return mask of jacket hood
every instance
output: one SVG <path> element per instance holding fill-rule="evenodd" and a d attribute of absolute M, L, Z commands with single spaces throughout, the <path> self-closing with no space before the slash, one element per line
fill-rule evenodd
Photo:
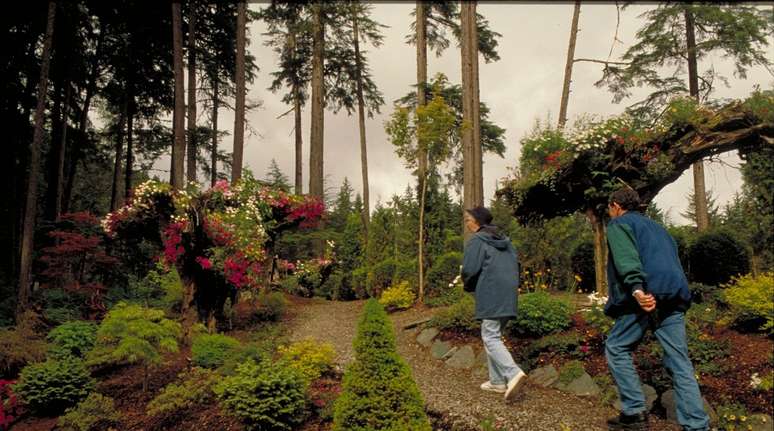
<path fill-rule="evenodd" d="M 510 243 L 510 239 L 500 233 L 499 229 L 493 225 L 484 225 L 479 228 L 475 235 L 486 243 L 492 246 L 497 249 L 502 250 L 507 249 Z"/>

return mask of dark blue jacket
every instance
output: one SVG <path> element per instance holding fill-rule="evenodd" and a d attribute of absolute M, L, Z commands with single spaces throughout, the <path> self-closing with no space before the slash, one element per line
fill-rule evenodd
<path fill-rule="evenodd" d="M 607 240 L 609 249 L 607 271 L 609 297 L 605 307 L 605 313 L 612 317 L 639 312 L 641 309 L 632 294 L 634 290 L 640 289 L 655 296 L 657 303 L 657 309 L 687 310 L 690 305 L 691 296 L 686 278 L 679 259 L 675 242 L 664 227 L 635 211 L 628 211 L 622 215 L 611 220 L 607 227 Z"/>
<path fill-rule="evenodd" d="M 474 234 L 465 245 L 462 273 L 464 284 L 464 289 L 469 292 L 475 292 L 476 308 L 475 318 L 479 320 L 512 317 L 516 317 L 517 297 L 517 292 L 519 284 L 519 268 L 517 254 L 509 238 L 498 233 L 494 226 L 484 226 Z"/>

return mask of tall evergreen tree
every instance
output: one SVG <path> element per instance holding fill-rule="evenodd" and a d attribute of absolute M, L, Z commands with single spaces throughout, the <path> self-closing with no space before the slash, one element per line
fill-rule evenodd
<path fill-rule="evenodd" d="M 290 188 L 289 180 L 287 176 L 280 168 L 275 159 L 272 159 L 269 166 L 265 179 L 271 186 L 282 190 L 288 192 Z"/>

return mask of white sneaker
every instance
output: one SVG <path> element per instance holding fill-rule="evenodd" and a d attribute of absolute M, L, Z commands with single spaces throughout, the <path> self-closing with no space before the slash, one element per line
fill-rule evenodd
<path fill-rule="evenodd" d="M 521 388 L 526 383 L 527 377 L 523 371 L 520 371 L 508 382 L 504 397 L 505 400 L 510 400 Z"/>
<path fill-rule="evenodd" d="M 507 388 L 508 387 L 504 384 L 491 384 L 490 381 L 485 381 L 487 382 L 482 383 L 480 387 L 481 389 L 485 391 L 489 391 L 499 393 L 505 393 Z"/>

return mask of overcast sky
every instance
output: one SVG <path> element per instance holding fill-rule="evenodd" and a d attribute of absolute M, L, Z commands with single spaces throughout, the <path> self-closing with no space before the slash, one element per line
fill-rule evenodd
<path fill-rule="evenodd" d="M 485 154 L 483 174 L 486 204 L 494 194 L 496 183 L 517 165 L 521 139 L 532 127 L 536 119 L 557 118 L 573 7 L 573 3 L 551 3 L 547 4 L 492 2 L 478 4 L 478 12 L 488 19 L 491 29 L 502 34 L 498 48 L 500 61 L 488 64 L 480 60 L 480 99 L 490 107 L 490 119 L 505 130 L 505 158 Z M 395 193 L 401 194 L 414 179 L 395 153 L 384 131 L 384 123 L 392 111 L 392 102 L 410 91 L 416 79 L 415 47 L 405 44 L 414 3 L 380 3 L 373 5 L 373 18 L 386 26 L 383 45 L 379 49 L 368 48 L 368 59 L 376 83 L 384 95 L 386 103 L 381 114 L 367 120 L 368 162 L 372 210 L 377 201 L 386 202 Z M 261 70 L 248 89 L 248 99 L 262 102 L 262 107 L 250 112 L 247 119 L 256 133 L 246 135 L 245 166 L 262 178 L 274 158 L 291 180 L 294 176 L 293 115 L 277 118 L 290 108 L 281 102 L 281 94 L 273 94 L 267 90 L 277 63 L 277 57 L 264 43 L 265 24 L 256 21 L 249 29 L 250 44 L 248 49 L 256 58 Z M 356 191 L 362 191 L 357 117 L 325 112 L 324 172 L 336 189 L 347 176 Z M 592 85 L 601 75 L 601 64 L 582 62 L 575 64 L 568 111 L 571 124 L 575 116 L 586 113 L 608 116 L 621 113 L 625 107 L 649 93 L 645 88 L 621 104 L 613 104 L 608 90 Z M 613 3 L 582 4 L 575 58 L 608 59 L 616 28 L 616 8 Z M 774 86 L 774 79 L 762 66 L 751 69 L 746 80 L 733 78 L 731 63 L 717 56 L 704 59 L 699 65 L 700 73 L 711 65 L 730 79 L 731 88 L 719 87 L 713 97 L 743 98 L 750 94 L 756 83 L 765 88 Z M 739 159 L 735 153 L 721 157 L 722 162 L 705 163 L 706 184 L 721 205 L 725 204 L 742 185 L 738 169 Z M 663 189 L 655 201 L 679 225 L 687 222 L 678 214 L 686 208 L 686 196 L 692 187 L 692 174 L 689 169 L 679 180 Z M 622 42 L 614 44 L 612 58 L 616 59 L 634 42 L 635 34 L 644 22 L 637 16 L 655 5 L 636 5 L 621 12 L 618 39 Z M 454 83 L 461 83 L 460 50 L 454 44 L 439 57 L 429 53 L 428 76 L 442 71 Z M 310 111 L 307 106 L 303 114 L 303 136 L 304 140 L 303 171 L 304 193 L 308 190 Z M 225 130 L 233 131 L 233 113 L 222 110 L 219 122 Z M 233 140 L 229 136 L 221 142 L 223 148 L 231 150 Z M 250 3 L 249 8 L 256 11 L 265 4 Z M 774 59 L 774 49 L 770 46 L 768 52 Z"/>

